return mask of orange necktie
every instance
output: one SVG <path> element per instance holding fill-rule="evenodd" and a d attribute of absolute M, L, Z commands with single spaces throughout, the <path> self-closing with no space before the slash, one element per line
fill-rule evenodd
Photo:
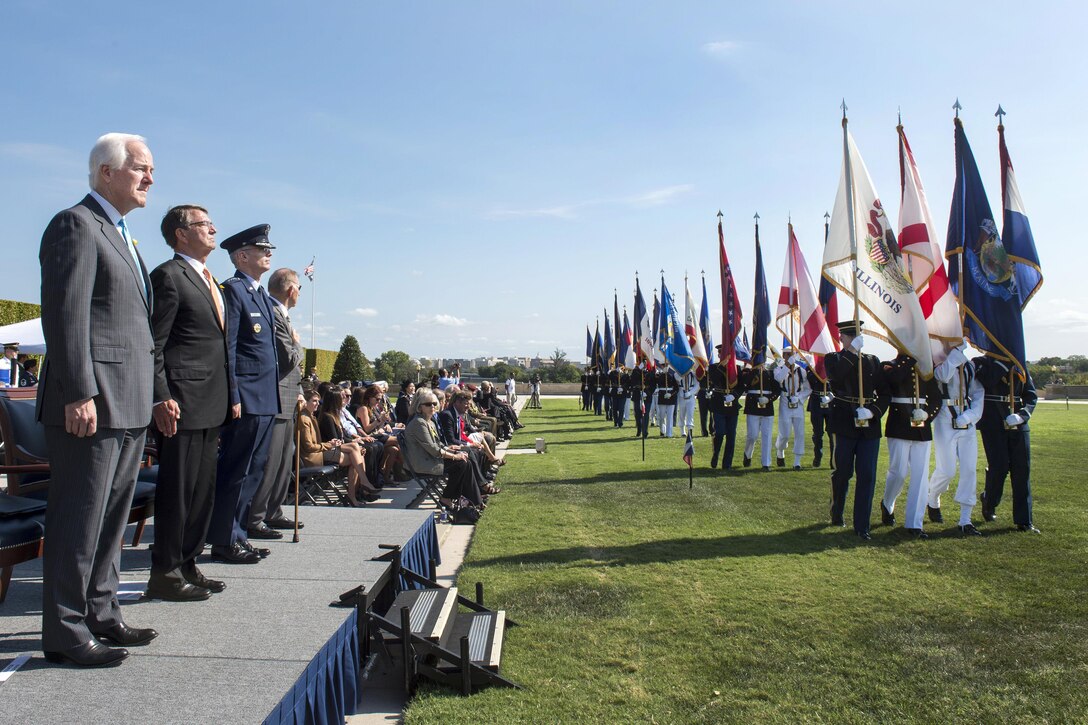
<path fill-rule="evenodd" d="M 221 329 L 225 329 L 223 313 L 218 296 L 214 288 L 214 282 L 211 274 L 206 266 L 203 270 L 203 275 L 209 287 L 209 289 L 217 315 Z"/>

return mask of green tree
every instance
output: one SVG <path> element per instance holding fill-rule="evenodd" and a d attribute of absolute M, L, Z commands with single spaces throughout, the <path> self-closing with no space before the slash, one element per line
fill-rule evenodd
<path fill-rule="evenodd" d="M 567 352 L 557 347 L 553 352 L 551 363 L 552 367 L 557 373 L 564 365 L 568 364 L 565 360 L 567 356 Z"/>
<path fill-rule="evenodd" d="M 391 383 L 399 383 L 406 379 L 415 381 L 416 371 L 416 365 L 407 353 L 397 350 L 389 350 L 379 355 L 375 362 L 375 375 L 378 379 L 387 381 Z"/>
<path fill-rule="evenodd" d="M 345 337 L 333 366 L 332 377 L 333 382 L 361 380 L 373 380 L 374 371 L 373 367 L 362 352 L 356 337 L 349 335 Z"/>

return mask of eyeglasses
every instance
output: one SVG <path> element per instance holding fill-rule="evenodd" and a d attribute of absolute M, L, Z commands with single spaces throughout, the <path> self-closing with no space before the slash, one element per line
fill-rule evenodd
<path fill-rule="evenodd" d="M 185 228 L 189 228 L 201 226 L 205 226 L 210 229 L 215 228 L 214 223 L 210 220 L 203 220 L 189 223 L 185 225 Z"/>
<path fill-rule="evenodd" d="M 273 252 L 272 249 L 261 247 L 252 246 L 241 249 L 244 253 L 251 254 L 258 256 L 271 257 Z"/>
<path fill-rule="evenodd" d="M 297 290 L 297 291 L 301 292 L 302 288 L 302 287 L 301 283 L 296 283 L 295 286 Z"/>
<path fill-rule="evenodd" d="M 420 404 L 420 407 L 434 407 L 438 404 L 434 402 L 426 402 Z"/>

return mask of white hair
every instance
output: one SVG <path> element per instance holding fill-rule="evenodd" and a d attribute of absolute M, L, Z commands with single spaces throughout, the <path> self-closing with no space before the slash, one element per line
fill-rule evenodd
<path fill-rule="evenodd" d="M 112 132 L 99 137 L 90 153 L 89 164 L 89 181 L 91 188 L 95 189 L 100 177 L 100 170 L 102 166 L 108 166 L 111 170 L 120 168 L 128 158 L 128 145 L 133 142 L 138 142 L 146 145 L 146 139 L 140 135 Z"/>

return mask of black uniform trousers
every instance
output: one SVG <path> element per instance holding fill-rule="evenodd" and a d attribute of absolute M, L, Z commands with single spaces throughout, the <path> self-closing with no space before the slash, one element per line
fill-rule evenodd
<path fill-rule="evenodd" d="M 217 467 L 217 478 L 213 511 L 207 539 L 213 545 L 228 546 L 248 537 L 246 529 L 249 511 L 253 497 L 261 483 L 268 460 L 274 415 L 248 415 L 243 413 L 239 418 L 230 422 L 222 428 L 220 451 Z"/>
<path fill-rule="evenodd" d="M 206 429 L 179 430 L 171 437 L 159 436 L 159 467 L 155 495 L 154 546 L 151 553 L 151 580 L 185 583 L 184 573 L 194 573 L 196 557 L 202 553 L 208 532 L 215 492 L 218 442 L 220 426 Z"/>
<path fill-rule="evenodd" d="M 995 510 L 1002 498 L 1005 480 L 1011 473 L 1011 479 L 1013 498 L 1013 520 L 1016 525 L 1029 525 L 1033 524 L 1030 473 L 1030 432 L 1019 430 L 987 429 L 980 431 L 987 460 L 987 466 L 985 478 L 985 492 L 987 505 Z"/>
<path fill-rule="evenodd" d="M 613 422 L 615 427 L 623 427 L 625 410 L 626 410 L 627 396 L 617 393 L 611 396 L 611 413 Z"/>
<path fill-rule="evenodd" d="M 823 449 L 823 442 L 825 427 L 830 415 L 830 408 L 817 408 L 810 411 L 810 422 L 812 431 L 811 438 L 813 445 L 813 449 L 814 457 L 822 457 Z M 835 451 L 835 436 L 829 432 L 828 434 L 829 450 L 829 457 L 834 461 Z"/>
<path fill-rule="evenodd" d="M 595 415 L 601 415 L 604 398 L 604 393 L 599 391 L 593 391 L 593 411 Z"/>
<path fill-rule="evenodd" d="M 736 441 L 736 431 L 739 415 L 729 415 L 725 413 L 713 412 L 713 446 L 714 456 L 718 457 L 720 452 L 720 459 L 721 467 L 727 470 L 732 468 Z M 723 443 L 724 441 L 724 451 L 720 451 Z"/>
<path fill-rule="evenodd" d="M 835 467 L 832 473 L 832 499 L 831 514 L 833 520 L 842 518 L 851 477 L 856 476 L 853 513 L 853 526 L 855 533 L 869 533 L 871 513 L 875 487 L 877 462 L 880 446 L 880 438 L 871 438 L 865 439 L 840 436 L 835 449 Z"/>

